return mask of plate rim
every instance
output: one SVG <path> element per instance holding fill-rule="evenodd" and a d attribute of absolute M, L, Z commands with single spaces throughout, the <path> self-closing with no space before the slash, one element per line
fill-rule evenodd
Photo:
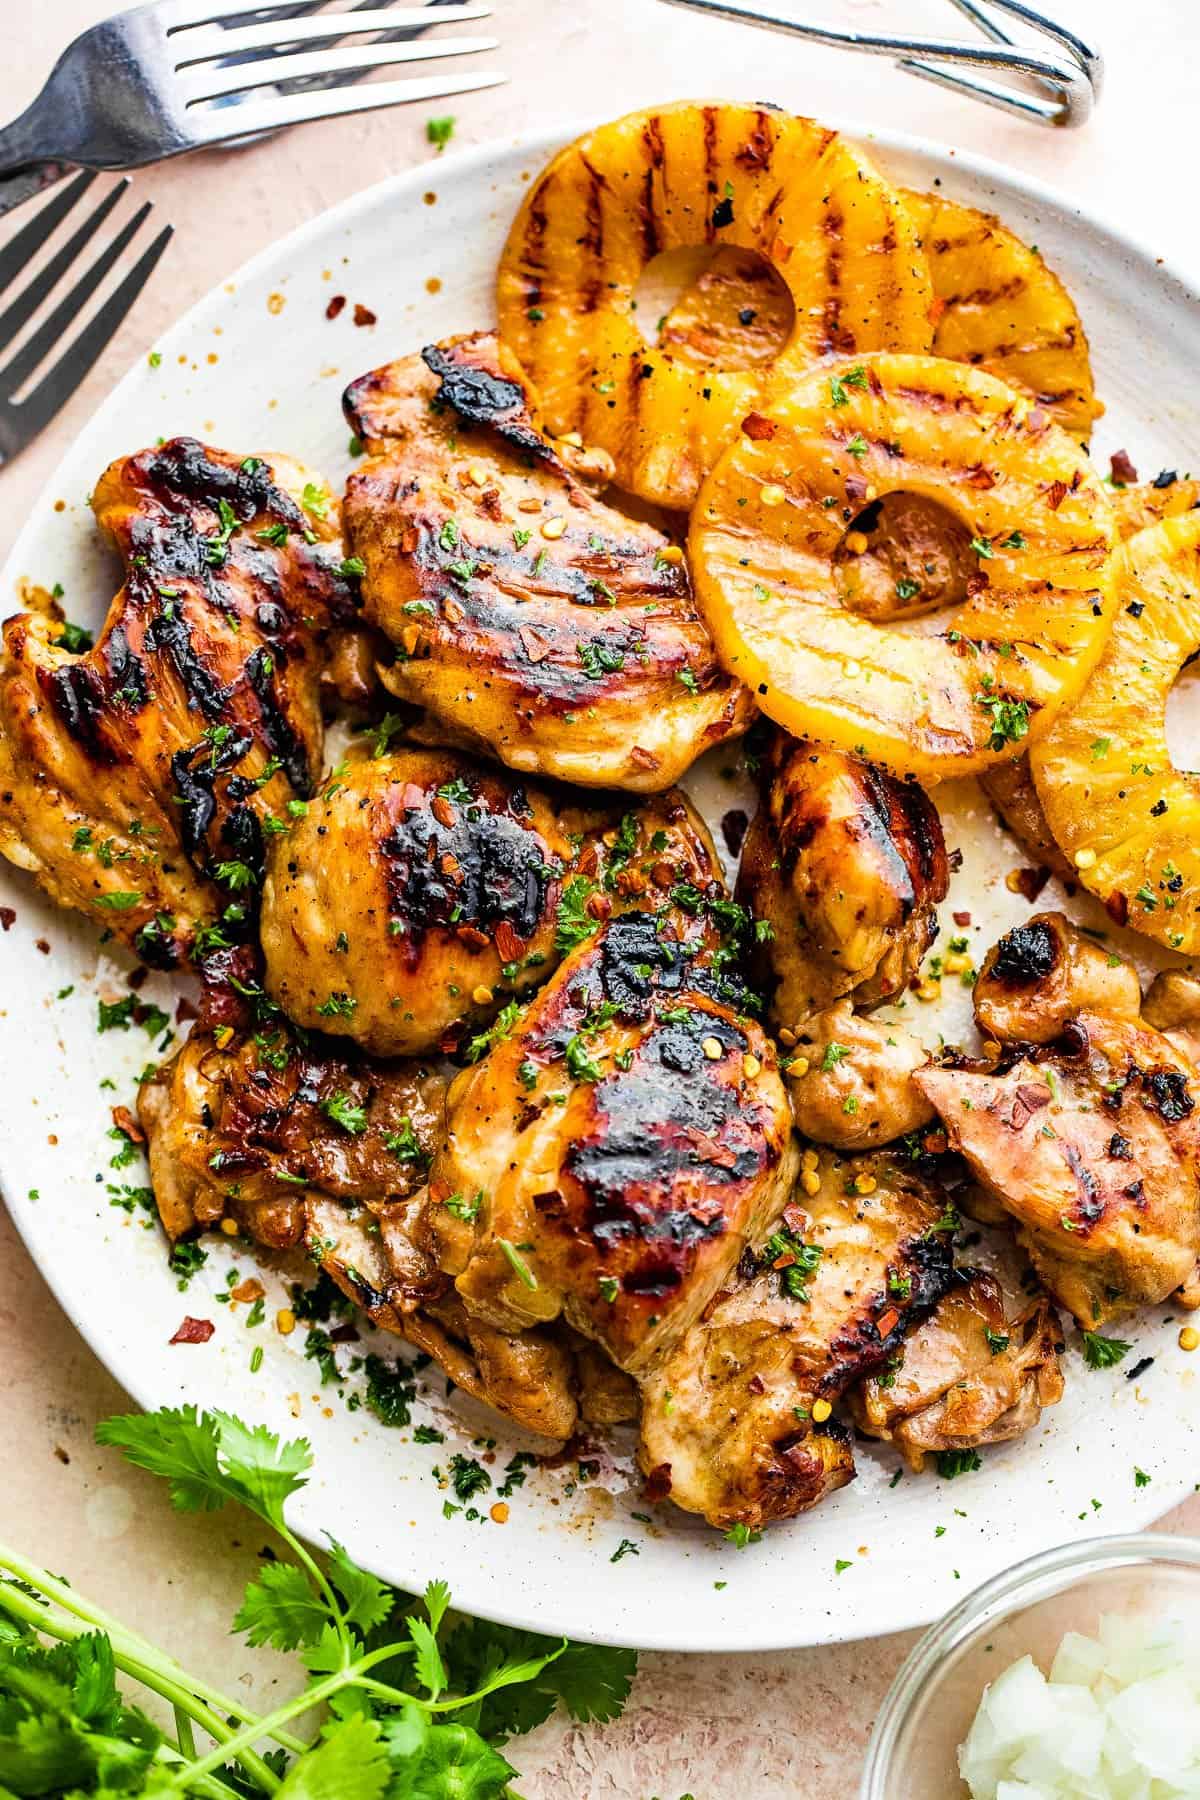
<path fill-rule="evenodd" d="M 307 255 L 309 244 L 329 231 L 352 229 L 357 219 L 394 197 L 401 200 L 433 183 L 484 182 L 497 156 L 526 155 L 536 168 L 555 149 L 611 116 L 606 111 L 573 130 L 564 124 L 494 138 L 388 175 L 302 221 L 215 282 L 157 334 L 152 343 L 170 350 L 225 293 L 239 292 L 275 264 Z M 1173 258 L 1158 256 L 1142 238 L 1037 176 L 919 134 L 877 127 L 831 108 L 822 120 L 868 151 L 912 156 L 939 165 L 951 176 L 958 170 L 981 185 L 1015 191 L 1025 201 L 1069 217 L 1084 238 L 1101 238 L 1163 292 L 1170 305 L 1200 304 L 1200 270 L 1193 276 Z M 759 1609 L 753 1621 L 742 1614 L 712 1621 L 706 1632 L 698 1609 L 685 1617 L 672 1610 L 663 1629 L 599 1633 L 575 1619 L 560 1628 L 575 1639 L 656 1651 L 739 1654 L 822 1647 L 926 1627 L 937 1622 L 914 1582 L 914 1599 L 889 1621 L 841 1630 L 836 1609 L 814 1608 L 799 1642 L 787 1607 Z M 107 1333 L 102 1305 L 80 1313 L 70 1284 L 55 1259 L 41 1259 L 35 1210 L 4 1176 L 6 1132 L 0 1128 L 0 1197 L 32 1261 L 71 1325 L 112 1378 L 140 1408 L 148 1410 L 179 1398 L 156 1393 L 153 1367 L 143 1379 L 142 1364 Z M 16 590 L 26 546 L 41 531 L 46 510 L 78 438 L 118 415 L 125 395 L 144 374 L 145 352 L 138 354 L 78 429 L 38 492 L 0 572 L 7 593 Z M 457 1609 L 488 1619 L 553 1636 L 559 1631 L 543 1607 L 530 1610 L 512 1585 L 503 1596 L 493 1580 L 475 1594 L 476 1572 L 467 1565 L 454 1580 Z M 1181 1471 L 1176 1485 L 1158 1485 L 1105 1503 L 1117 1531 L 1137 1531 L 1190 1496 L 1194 1483 Z M 324 1529 L 317 1516 L 329 1487 L 319 1478 L 298 1496 L 290 1514 L 299 1534 L 316 1543 Z"/>

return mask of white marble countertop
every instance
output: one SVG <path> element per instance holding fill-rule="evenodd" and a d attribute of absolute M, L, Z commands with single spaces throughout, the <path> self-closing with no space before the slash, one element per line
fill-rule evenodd
<path fill-rule="evenodd" d="M 1035 173 L 1131 229 L 1159 253 L 1200 272 L 1200 227 L 1189 175 L 1200 8 L 1188 0 L 1043 0 L 1103 44 L 1108 64 L 1107 94 L 1091 126 L 1079 134 L 1052 134 L 957 100 L 875 61 L 844 56 L 635 0 L 495 0 L 494 28 L 511 84 L 435 106 L 455 114 L 458 145 L 694 94 L 769 99 L 815 115 L 833 114 L 919 133 Z M 0 1211 L 0 1532 L 214 1676 L 265 1692 L 287 1672 L 283 1659 L 250 1655 L 226 1629 L 260 1542 L 234 1519 L 174 1517 L 157 1486 L 92 1444 L 94 1422 L 126 1402 L 58 1309 Z M 851 1800 L 868 1729 L 911 1635 L 828 1649 L 741 1657 L 648 1655 L 625 1717 L 603 1730 L 552 1722 L 518 1747 L 527 1800 L 745 1800 Z M 423 135 L 428 106 L 320 124 L 246 149 L 163 165 L 136 178 L 178 234 L 150 289 L 81 392 L 40 441 L 0 475 L 0 554 L 79 426 L 126 365 L 184 308 L 266 242 L 374 179 L 432 155 Z M 48 0 L 0 8 L 0 117 L 17 113 L 70 35 L 112 10 L 108 0 Z M 955 29 L 955 12 L 937 0 L 803 0 L 809 15 L 869 28 Z M 1171 1515 L 1168 1528 L 1200 1530 L 1200 1497 Z"/>

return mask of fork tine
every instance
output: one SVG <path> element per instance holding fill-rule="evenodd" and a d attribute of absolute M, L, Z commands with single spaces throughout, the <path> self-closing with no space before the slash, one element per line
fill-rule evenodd
<path fill-rule="evenodd" d="M 33 373 L 43 359 L 66 334 L 91 295 L 96 291 L 152 210 L 147 201 L 102 251 L 45 321 L 0 370 L 0 387 L 10 398 Z M 38 275 L 31 284 L 42 299 L 49 292 Z"/>
<path fill-rule="evenodd" d="M 179 52 L 178 68 L 258 50 L 273 51 L 285 46 L 375 32 L 428 29 L 434 25 L 474 22 L 491 16 L 493 9 L 490 5 L 456 5 L 385 9 L 380 8 L 257 23 L 231 30 L 184 31 L 173 27 L 168 35 L 174 40 L 171 47 Z"/>
<path fill-rule="evenodd" d="M 224 19 L 265 12 L 279 9 L 280 0 L 159 0 L 159 22 L 168 33 Z"/>
<path fill-rule="evenodd" d="M 167 224 L 69 348 L 26 399 L 16 407 L 10 416 L 26 443 L 44 427 L 81 384 L 133 306 L 173 235 L 173 228 Z"/>
<path fill-rule="evenodd" d="M 329 48 L 302 55 L 284 55 L 225 68 L 204 65 L 180 78 L 189 106 L 247 89 L 275 85 L 287 81 L 341 74 L 369 73 L 376 68 L 496 50 L 499 41 L 488 38 L 461 39 L 388 45 L 379 44 L 343 49 Z"/>
<path fill-rule="evenodd" d="M 235 100 L 210 112 L 196 111 L 189 114 L 189 131 L 194 132 L 197 144 L 210 143 L 310 121 L 455 95 L 499 85 L 509 80 L 504 73 L 474 73 L 457 77 L 435 76 L 399 82 L 379 83 L 362 88 L 336 87 L 266 99 Z"/>
<path fill-rule="evenodd" d="M 71 237 L 54 256 L 21 291 L 0 317 L 0 352 L 8 345 L 56 286 L 59 280 L 110 214 L 131 183 L 127 177 L 116 184 Z"/>
<path fill-rule="evenodd" d="M 0 291 L 4 290 L 27 266 L 30 261 L 96 178 L 95 172 L 89 171 L 80 175 L 43 206 L 29 222 L 13 237 L 0 254 Z"/>

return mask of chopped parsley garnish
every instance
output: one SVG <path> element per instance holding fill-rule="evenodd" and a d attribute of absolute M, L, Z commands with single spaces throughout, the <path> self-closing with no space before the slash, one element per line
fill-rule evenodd
<path fill-rule="evenodd" d="M 751 1528 L 745 1523 L 739 1521 L 732 1526 L 730 1530 L 725 1533 L 725 1540 L 741 1551 L 749 1545 L 761 1541 L 762 1535 L 761 1530 Z"/>
<path fill-rule="evenodd" d="M 596 1083 L 602 1079 L 604 1072 L 602 1065 L 590 1055 L 583 1037 L 578 1031 L 567 1043 L 564 1054 L 567 1069 L 573 1080 Z"/>
<path fill-rule="evenodd" d="M 66 620 L 62 626 L 59 636 L 54 640 L 56 647 L 60 647 L 73 654 L 81 654 L 91 649 L 94 643 L 93 633 L 78 625 Z"/>
<path fill-rule="evenodd" d="M 1088 1367 L 1095 1370 L 1109 1368 L 1122 1361 L 1133 1347 L 1130 1342 L 1104 1336 L 1086 1329 L 1082 1334 L 1083 1352 L 1085 1361 Z"/>
<path fill-rule="evenodd" d="M 527 1288 L 536 1289 L 538 1285 L 537 1280 L 517 1248 L 507 1238 L 497 1237 L 496 1241 L 513 1271 Z"/>
<path fill-rule="evenodd" d="M 998 1332 L 986 1326 L 984 1334 L 990 1353 L 994 1356 L 1002 1354 L 1009 1348 L 1010 1336 L 1007 1332 Z"/>
<path fill-rule="evenodd" d="M 429 117 L 426 122 L 426 139 L 440 154 L 453 135 L 456 121 L 454 116 Z"/>
<path fill-rule="evenodd" d="M 895 584 L 896 595 L 902 601 L 907 601 L 917 596 L 921 591 L 921 583 L 909 577 L 902 577 Z"/>
<path fill-rule="evenodd" d="M 555 945 L 558 954 L 564 955 L 597 932 L 599 922 L 587 909 L 595 885 L 584 875 L 578 874 L 571 877 L 563 886 L 557 907 Z"/>
<path fill-rule="evenodd" d="M 820 1066 L 821 1072 L 828 1072 L 851 1054 L 849 1048 L 832 1040 L 826 1047 Z"/>
<path fill-rule="evenodd" d="M 321 1110 L 328 1118 L 350 1134 L 356 1136 L 364 1134 L 367 1128 L 367 1115 L 364 1107 L 356 1102 L 347 1093 L 339 1092 L 321 1102 Z"/>
<path fill-rule="evenodd" d="M 521 1007 L 515 1000 L 505 1006 L 488 1029 L 469 1039 L 466 1052 L 467 1061 L 473 1063 L 481 1060 L 484 1055 L 512 1032 L 521 1016 Z"/>
<path fill-rule="evenodd" d="M 411 1117 L 405 1115 L 398 1130 L 393 1132 L 385 1132 L 381 1138 L 385 1147 L 399 1162 L 418 1164 L 427 1164 L 431 1159 L 431 1153 L 422 1148 L 413 1126 Z"/>
<path fill-rule="evenodd" d="M 768 1238 L 763 1248 L 760 1259 L 762 1265 L 777 1269 L 780 1275 L 781 1291 L 786 1297 L 805 1303 L 809 1302 L 808 1279 L 818 1267 L 822 1254 L 821 1246 L 807 1244 L 786 1227 L 781 1227 Z"/>
<path fill-rule="evenodd" d="M 625 666 L 625 650 L 598 640 L 577 644 L 577 651 L 580 663 L 588 680 L 601 681 L 606 674 L 621 671 Z"/>
<path fill-rule="evenodd" d="M 860 433 L 856 433 L 845 445 L 847 453 L 859 460 L 868 454 L 868 445 Z"/>
<path fill-rule="evenodd" d="M 1029 728 L 1029 706 L 1024 700 L 1011 701 L 984 693 L 976 694 L 976 702 L 991 715 L 990 747 L 994 750 L 1000 750 L 1006 743 L 1022 741 L 1027 735 Z"/>
<path fill-rule="evenodd" d="M 834 376 L 830 378 L 831 406 L 836 409 L 846 406 L 849 402 L 848 388 L 864 389 L 868 386 L 866 368 L 859 364 L 842 377 Z"/>
<path fill-rule="evenodd" d="M 357 1008 L 357 999 L 342 990 L 331 993 L 316 1009 L 317 1015 L 323 1017 L 352 1017 Z"/>
<path fill-rule="evenodd" d="M 977 1471 L 982 1468 L 982 1460 L 975 1450 L 945 1450 L 937 1454 L 937 1468 L 939 1476 L 945 1479 L 953 1479 L 963 1474 Z"/>

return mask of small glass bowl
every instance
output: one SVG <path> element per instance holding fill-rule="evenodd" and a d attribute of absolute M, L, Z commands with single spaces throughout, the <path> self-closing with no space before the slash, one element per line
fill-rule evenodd
<path fill-rule="evenodd" d="M 923 1636 L 903 1664 L 885 1700 L 869 1741 L 858 1800 L 964 1800 L 968 1792 L 958 1773 L 957 1749 L 966 1737 L 985 1686 L 1022 1655 L 1030 1654 L 1046 1673 L 1064 1634 L 1071 1630 L 1094 1636 L 1104 1613 L 1141 1617 L 1194 1617 L 1200 1602 L 1200 1539 L 1159 1534 L 1141 1534 L 1087 1540 L 1037 1555 L 980 1587 Z"/>

